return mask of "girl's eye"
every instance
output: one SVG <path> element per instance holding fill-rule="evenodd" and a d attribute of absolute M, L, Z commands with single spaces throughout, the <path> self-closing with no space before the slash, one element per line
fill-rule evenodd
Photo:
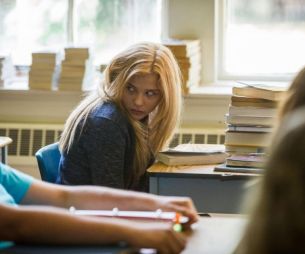
<path fill-rule="evenodd" d="M 148 97 L 154 96 L 156 93 L 152 91 L 149 91 L 146 93 Z"/>
<path fill-rule="evenodd" d="M 146 94 L 148 97 L 157 96 L 159 93 L 155 91 L 147 91 Z"/>
<path fill-rule="evenodd" d="M 129 85 L 128 84 L 127 89 L 129 92 L 134 92 L 135 90 L 135 88 L 133 86 Z"/>

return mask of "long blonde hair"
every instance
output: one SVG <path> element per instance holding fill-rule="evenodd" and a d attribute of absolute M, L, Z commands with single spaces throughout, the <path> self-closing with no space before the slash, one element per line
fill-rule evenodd
<path fill-rule="evenodd" d="M 304 242 L 305 236 L 305 158 L 304 154 L 305 148 L 305 108 L 301 107 L 287 115 L 278 130 L 270 158 L 266 166 L 265 174 L 261 183 L 257 199 L 243 238 L 234 254 L 250 254 L 301 253 L 305 253 L 305 246 Z"/>
<path fill-rule="evenodd" d="M 60 141 L 60 147 L 62 151 L 69 151 L 74 140 L 77 127 L 81 122 L 84 124 L 88 116 L 93 109 L 106 100 L 114 102 L 127 117 L 134 129 L 136 138 L 134 168 L 134 180 L 132 184 L 136 184 L 140 176 L 144 173 L 150 158 L 167 145 L 170 140 L 179 121 L 181 110 L 181 76 L 179 67 L 175 58 L 170 50 L 166 47 L 160 44 L 147 42 L 136 44 L 115 56 L 106 68 L 104 72 L 104 78 L 99 87 L 82 101 L 71 114 L 67 119 Z M 159 78 L 159 86 L 162 98 L 155 110 L 150 114 L 147 126 L 145 126 L 138 121 L 133 120 L 122 103 L 122 99 L 123 91 L 127 83 L 134 75 L 156 73 Z"/>

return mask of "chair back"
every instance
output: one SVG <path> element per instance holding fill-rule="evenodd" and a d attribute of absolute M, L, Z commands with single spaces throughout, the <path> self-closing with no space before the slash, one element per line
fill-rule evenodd
<path fill-rule="evenodd" d="M 58 171 L 59 163 L 61 155 L 59 150 L 58 143 L 54 143 L 49 145 L 48 145 L 39 149 L 35 154 L 37 160 L 40 173 L 42 181 L 46 181 L 51 183 L 55 183 L 58 176 Z"/>

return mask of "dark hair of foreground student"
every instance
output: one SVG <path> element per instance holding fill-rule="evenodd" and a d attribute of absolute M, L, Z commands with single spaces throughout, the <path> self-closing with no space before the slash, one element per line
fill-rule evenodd
<path fill-rule="evenodd" d="M 247 228 L 244 236 L 235 253 L 242 254 L 302 253 L 305 253 L 305 151 L 305 108 L 303 107 L 298 110 L 293 112 L 285 118 L 274 139 L 274 144 L 269 161 L 266 166 L 266 171 L 261 183 L 260 190 Z"/>

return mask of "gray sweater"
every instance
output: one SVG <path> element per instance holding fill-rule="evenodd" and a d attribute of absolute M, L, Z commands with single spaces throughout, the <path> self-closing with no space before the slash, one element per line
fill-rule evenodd
<path fill-rule="evenodd" d="M 105 102 L 94 110 L 90 113 L 82 131 L 80 126 L 78 126 L 74 141 L 68 153 L 64 152 L 61 157 L 59 169 L 60 173 L 57 182 L 68 185 L 99 185 L 123 189 L 130 189 L 142 191 L 147 191 L 148 186 L 147 175 L 143 175 L 139 182 L 136 186 L 130 186 L 130 180 L 132 177 L 132 166 L 135 153 L 135 136 L 134 131 L 131 125 L 115 104 L 110 102 Z"/>

